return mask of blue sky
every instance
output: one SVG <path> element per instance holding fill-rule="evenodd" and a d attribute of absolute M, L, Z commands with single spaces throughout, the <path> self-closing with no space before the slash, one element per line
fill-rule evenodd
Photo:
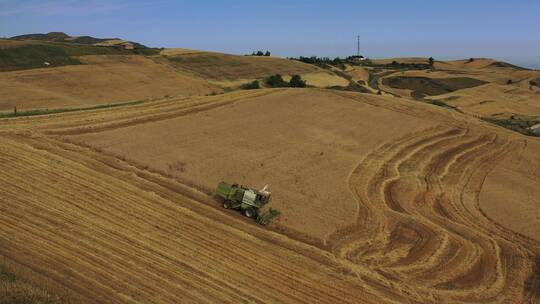
<path fill-rule="evenodd" d="M 261 1 L 221 0 L 178 1 L 166 0 L 146 1 L 110 0 L 90 0 L 86 1 L 60 0 L 27 1 L 23 0 L 0 0 L 0 36 L 6 37 L 28 33 L 62 31 L 72 35 L 89 35 L 99 37 L 119 37 L 157 47 L 180 47 L 220 51 L 231 53 L 244 54 L 258 49 L 269 50 L 275 55 L 284 56 L 313 55 L 334 57 L 352 55 L 356 50 L 356 35 L 361 34 L 361 53 L 370 57 L 431 56 L 442 59 L 479 57 L 493 57 L 526 66 L 540 68 L 540 0 L 507 0 L 503 1 L 469 0 L 438 1 L 434 0 L 372 1 L 335 1 L 299 0 L 293 1 L 271 0 Z"/>

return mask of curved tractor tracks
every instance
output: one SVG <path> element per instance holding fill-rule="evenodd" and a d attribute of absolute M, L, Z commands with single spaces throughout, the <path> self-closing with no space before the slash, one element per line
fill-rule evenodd
<path fill-rule="evenodd" d="M 502 139 L 493 134 L 476 134 L 469 129 L 453 128 L 443 130 L 436 128 L 430 130 L 408 135 L 396 141 L 384 145 L 368 154 L 350 175 L 349 186 L 358 203 L 357 224 L 337 232 L 329 238 L 328 246 L 336 256 L 377 269 L 385 276 L 387 284 L 417 293 L 426 302 L 450 303 L 465 302 L 538 303 L 540 286 L 538 263 L 540 252 L 538 243 L 502 227 L 485 216 L 479 208 L 478 195 L 488 171 L 508 152 L 508 146 L 514 143 Z"/>

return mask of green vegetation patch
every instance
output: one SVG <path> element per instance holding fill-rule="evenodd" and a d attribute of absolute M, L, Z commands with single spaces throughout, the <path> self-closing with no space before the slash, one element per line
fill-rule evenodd
<path fill-rule="evenodd" d="M 268 77 L 265 80 L 266 85 L 273 88 L 285 87 L 302 88 L 306 87 L 307 86 L 306 81 L 302 79 L 300 75 L 293 75 L 288 83 L 285 81 L 280 74 L 276 74 Z"/>
<path fill-rule="evenodd" d="M 254 81 L 244 84 L 240 87 L 243 89 L 258 89 L 260 88 L 260 84 L 258 80 L 254 80 Z"/>
<path fill-rule="evenodd" d="M 46 66 L 46 62 L 50 64 L 50 66 L 57 66 L 81 64 L 81 62 L 71 57 L 68 54 L 64 48 L 56 46 L 36 44 L 34 45 L 28 45 L 12 48 L 0 49 L 0 71 L 6 71 L 44 67 Z"/>
<path fill-rule="evenodd" d="M 331 59 L 327 57 L 319 57 L 315 56 L 307 57 L 301 56 L 297 58 L 291 57 L 287 59 L 292 60 L 299 61 L 301 62 L 318 66 L 318 67 L 326 69 L 330 69 L 332 65 L 333 66 L 337 67 L 345 71 L 345 67 L 344 63 L 348 62 L 347 59 L 342 59 L 338 57 Z"/>
<path fill-rule="evenodd" d="M 50 66 L 61 66 L 83 64 L 73 57 L 89 55 L 152 55 L 157 54 L 159 50 L 150 48 L 144 49 L 126 50 L 114 47 L 101 47 L 89 45 L 66 43 L 44 42 L 34 43 L 11 48 L 0 49 L 0 71 L 7 71 L 27 69 L 38 68 Z"/>
<path fill-rule="evenodd" d="M 398 89 L 408 89 L 413 91 L 412 96 L 417 99 L 420 99 L 426 96 L 433 96 L 440 95 L 456 91 L 457 90 L 475 87 L 485 84 L 486 82 L 478 79 L 465 77 L 447 78 L 410 77 L 404 76 L 394 76 L 394 77 L 383 78 L 383 84 Z"/>
<path fill-rule="evenodd" d="M 13 274 L 9 272 L 1 266 L 0 267 L 0 281 L 7 282 L 15 282 L 16 280 L 16 276 Z"/>
<path fill-rule="evenodd" d="M 364 86 L 357 83 L 351 81 L 348 86 L 331 86 L 326 88 L 329 89 L 343 91 L 347 91 L 365 93 L 372 93 L 371 91 L 364 87 Z"/>
<path fill-rule="evenodd" d="M 525 135 L 534 136 L 540 136 L 540 134 L 536 133 L 529 128 L 535 125 L 540 124 L 540 120 L 536 118 L 524 116 L 519 116 L 513 115 L 509 118 L 505 119 L 506 118 L 487 117 L 483 117 L 482 120 L 495 124 L 500 126 L 520 133 Z"/>

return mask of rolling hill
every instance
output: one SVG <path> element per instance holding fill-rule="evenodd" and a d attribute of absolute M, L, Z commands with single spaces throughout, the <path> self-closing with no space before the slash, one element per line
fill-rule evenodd
<path fill-rule="evenodd" d="M 130 50 L 104 44 L 100 42 L 94 45 L 66 42 L 64 36 L 39 34 L 19 37 L 28 38 L 40 38 L 40 40 L 0 40 L 0 72 L 0 103 L 0 111 L 12 111 L 15 107 L 24 111 L 42 109 L 87 107 L 97 105 L 126 102 L 169 96 L 218 94 L 224 91 L 237 89 L 243 84 L 275 74 L 282 74 L 287 80 L 291 75 L 300 74 L 312 86 L 323 87 L 348 84 L 347 80 L 333 73 L 305 63 L 293 62 L 283 58 L 242 56 L 210 52 L 172 49 L 159 50 L 148 48 Z"/>

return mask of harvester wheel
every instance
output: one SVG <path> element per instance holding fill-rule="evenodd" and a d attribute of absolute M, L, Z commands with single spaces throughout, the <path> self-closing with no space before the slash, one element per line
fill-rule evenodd
<path fill-rule="evenodd" d="M 222 206 L 224 207 L 222 208 L 229 209 L 230 209 L 231 206 L 229 202 L 228 201 L 224 201 Z"/>
<path fill-rule="evenodd" d="M 253 208 L 248 208 L 244 210 L 244 215 L 249 218 L 255 218 L 256 216 L 256 210 Z"/>

